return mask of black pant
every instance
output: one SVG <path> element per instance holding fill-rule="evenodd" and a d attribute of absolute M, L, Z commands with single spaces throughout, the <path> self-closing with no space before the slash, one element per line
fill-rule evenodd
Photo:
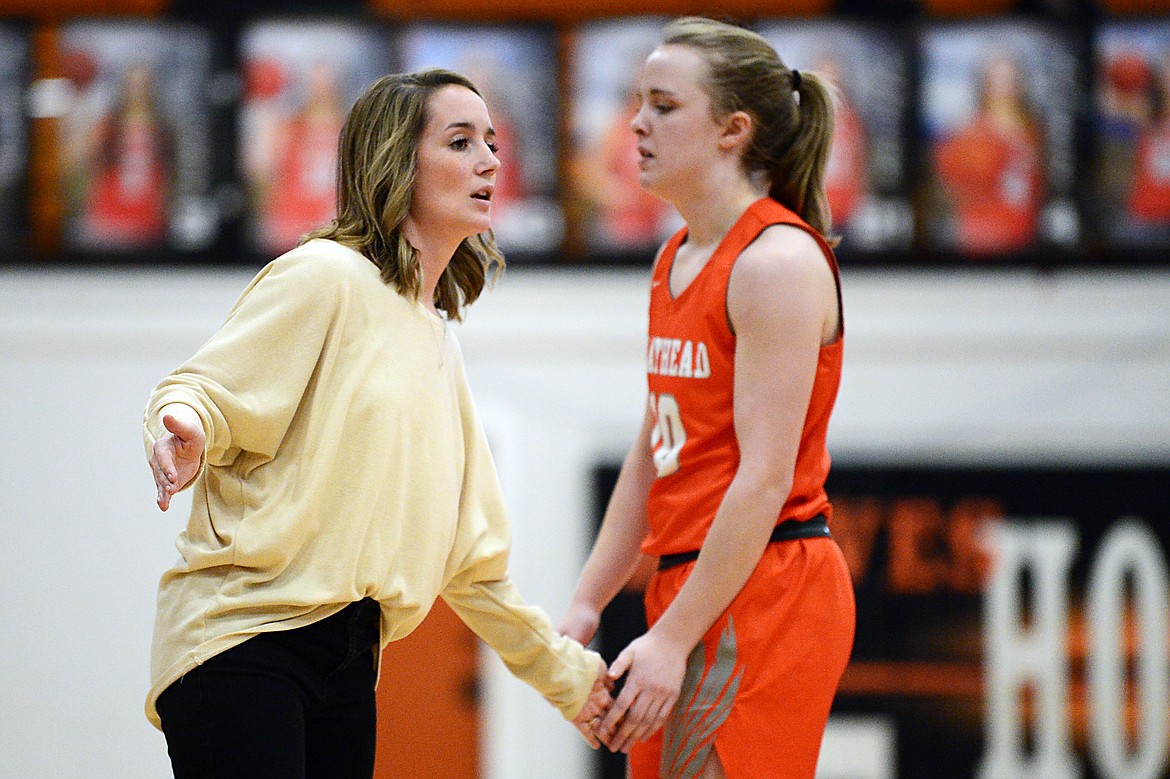
<path fill-rule="evenodd" d="M 371 778 L 374 767 L 376 726 L 375 681 L 380 609 L 376 601 L 368 598 L 348 606 L 339 613 L 299 629 L 264 632 L 206 661 L 164 690 L 156 702 L 176 779 L 342 779 Z"/>

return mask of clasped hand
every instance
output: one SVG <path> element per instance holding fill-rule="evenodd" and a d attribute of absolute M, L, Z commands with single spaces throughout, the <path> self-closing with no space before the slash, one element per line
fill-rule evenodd
<path fill-rule="evenodd" d="M 628 753 L 634 744 L 649 737 L 664 725 L 679 695 L 685 671 L 688 651 L 660 637 L 651 631 L 632 642 L 617 658 L 608 670 L 603 666 L 587 702 L 573 723 L 593 748 L 603 743 L 612 751 Z M 599 620 L 571 609 L 561 626 L 562 632 L 584 643 L 592 639 Z M 610 695 L 616 681 L 625 674 L 626 678 L 622 689 L 615 701 Z"/>
<path fill-rule="evenodd" d="M 611 751 L 628 753 L 635 743 L 646 740 L 664 725 L 679 696 L 686 668 L 687 651 L 660 637 L 651 630 L 627 646 L 614 662 L 608 673 L 613 681 L 626 674 L 622 690 L 595 730 L 599 738 Z"/>

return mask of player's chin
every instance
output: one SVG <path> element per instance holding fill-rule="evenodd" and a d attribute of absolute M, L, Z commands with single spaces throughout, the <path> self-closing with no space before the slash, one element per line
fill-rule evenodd
<path fill-rule="evenodd" d="M 645 191 L 662 199 L 666 199 L 670 190 L 669 181 L 656 170 L 644 170 L 639 173 L 639 185 Z"/>

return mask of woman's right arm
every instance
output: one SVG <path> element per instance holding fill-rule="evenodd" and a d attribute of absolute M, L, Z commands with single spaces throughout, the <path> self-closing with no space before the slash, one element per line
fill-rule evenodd
<path fill-rule="evenodd" d="M 288 254 L 265 267 L 246 289 L 219 330 L 189 360 L 161 381 L 151 394 L 144 415 L 144 444 L 158 490 L 159 507 L 165 511 L 171 495 L 190 484 L 204 464 L 227 465 L 243 450 L 271 460 L 276 453 L 320 361 L 324 345 L 335 322 L 345 284 L 344 265 L 302 250 L 294 257 Z"/>
<path fill-rule="evenodd" d="M 655 423 L 648 404 L 642 427 L 622 466 L 607 508 L 597 540 L 583 570 L 568 611 L 558 627 L 559 632 L 587 645 L 598 629 L 601 612 L 629 580 L 641 560 L 641 545 L 648 533 L 646 502 L 652 484 L 656 476 L 652 458 L 651 433 Z"/>

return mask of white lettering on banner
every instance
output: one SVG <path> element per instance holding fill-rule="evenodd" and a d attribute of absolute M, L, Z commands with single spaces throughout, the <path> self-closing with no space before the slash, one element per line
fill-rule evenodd
<path fill-rule="evenodd" d="M 704 379 L 710 377 L 710 363 L 708 349 L 704 342 L 660 337 L 649 338 L 647 354 L 647 370 L 648 374 L 687 378 Z"/>
<path fill-rule="evenodd" d="M 1089 750 L 1094 764 L 1102 776 L 1132 779 L 1156 779 L 1162 775 L 1167 762 L 1170 681 L 1167 661 L 1168 609 L 1170 605 L 1170 585 L 1157 537 L 1142 522 L 1129 517 L 1116 523 L 1104 538 L 1088 576 L 1089 656 L 1087 664 L 1090 706 Z M 1125 627 L 1127 577 L 1132 583 L 1132 591 L 1140 632 L 1136 657 L 1137 705 L 1140 721 L 1132 754 L 1129 750 L 1126 726 L 1126 671 L 1128 660 L 1122 650 L 1127 634 Z"/>
<path fill-rule="evenodd" d="M 1068 608 L 1066 581 L 1078 544 L 1075 527 L 1069 520 L 1032 523 L 1006 522 L 989 525 L 986 531 L 992 552 L 992 571 L 985 595 L 984 639 L 985 651 L 985 753 L 975 774 L 978 779 L 1022 779 L 1029 776 L 1050 779 L 1075 779 L 1081 775 L 1071 741 L 1068 717 L 1068 659 L 1067 652 Z M 1020 694 L 1026 686 L 1034 690 L 1038 717 L 1035 727 L 1035 751 L 1025 755 L 1024 724 L 1021 720 Z M 1029 626 L 1025 627 L 1022 582 L 1024 571 L 1031 572 L 1034 595 Z"/>
<path fill-rule="evenodd" d="M 987 525 L 984 534 L 993 562 L 985 594 L 985 751 L 975 775 L 980 779 L 1076 779 L 1082 769 L 1071 747 L 1068 683 L 1068 578 L 1079 543 L 1075 526 L 1068 520 L 1022 522 L 1017 520 Z M 1167 730 L 1170 725 L 1170 668 L 1167 645 L 1170 605 L 1170 584 L 1165 553 L 1154 534 L 1139 519 L 1127 518 L 1113 526 L 1098 546 L 1087 578 L 1089 753 L 1096 771 L 1106 779 L 1152 779 L 1165 775 L 1168 758 Z M 1127 656 L 1121 651 L 1126 637 L 1127 585 L 1131 581 L 1139 637 L 1134 678 L 1140 722 L 1133 749 L 1129 750 L 1126 723 Z M 1024 688 L 1033 690 L 1038 719 L 1031 726 L 1033 751 L 1026 752 L 1020 700 Z M 1032 592 L 1022 592 L 1025 573 Z M 1029 609 L 1024 608 L 1025 596 L 1031 594 Z"/>

